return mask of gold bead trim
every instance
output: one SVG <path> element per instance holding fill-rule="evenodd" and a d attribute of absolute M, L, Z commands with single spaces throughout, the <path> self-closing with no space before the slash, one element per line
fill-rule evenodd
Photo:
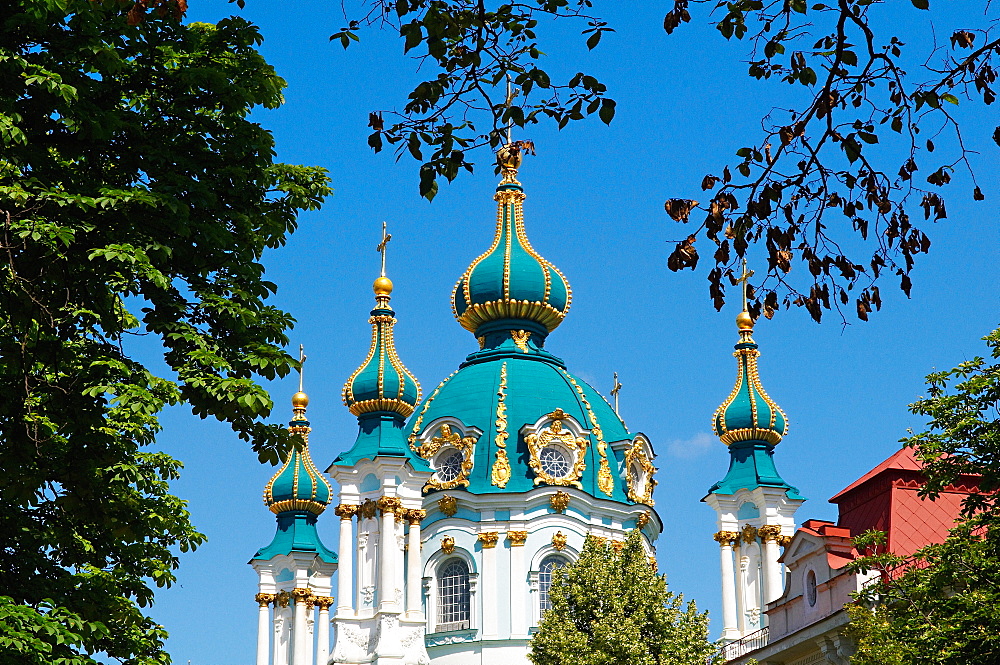
<path fill-rule="evenodd" d="M 457 372 L 456 370 L 439 384 L 430 395 L 415 420 L 410 434 L 407 439 L 410 447 L 414 452 L 419 452 L 419 447 L 415 445 L 416 440 L 422 424 L 425 415 L 433 401 L 440 391 L 451 379 Z"/>
<path fill-rule="evenodd" d="M 591 423 L 591 431 L 597 440 L 597 447 L 600 457 L 600 465 L 598 471 L 598 489 L 610 497 L 613 492 L 613 480 L 606 452 L 607 445 L 603 437 L 603 431 L 582 388 L 569 373 L 564 370 L 560 370 L 575 389 Z"/>

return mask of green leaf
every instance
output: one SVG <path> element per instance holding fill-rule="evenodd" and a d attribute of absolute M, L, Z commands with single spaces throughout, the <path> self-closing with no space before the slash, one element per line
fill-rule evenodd
<path fill-rule="evenodd" d="M 601 105 L 599 113 L 600 119 L 606 124 L 610 125 L 611 122 L 615 115 L 616 107 L 616 103 L 613 99 L 603 98 L 601 101 Z"/>

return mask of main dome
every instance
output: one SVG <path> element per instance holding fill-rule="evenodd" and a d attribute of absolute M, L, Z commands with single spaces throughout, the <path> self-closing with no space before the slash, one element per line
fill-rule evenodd
<path fill-rule="evenodd" d="M 568 282 L 558 269 L 534 250 L 527 238 L 524 226 L 523 201 L 526 196 L 516 177 L 516 162 L 501 151 L 500 160 L 504 178 L 498 186 L 494 198 L 498 205 L 495 236 L 491 247 L 471 263 L 454 288 L 452 299 L 453 313 L 463 327 L 479 336 L 481 327 L 493 321 L 520 320 L 535 322 L 550 331 L 559 325 L 571 305 L 571 290 Z"/>

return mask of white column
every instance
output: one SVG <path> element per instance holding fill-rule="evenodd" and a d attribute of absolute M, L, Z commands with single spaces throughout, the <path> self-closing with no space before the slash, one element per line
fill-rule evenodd
<path fill-rule="evenodd" d="M 329 608 L 332 603 L 333 599 L 329 598 L 318 599 L 318 626 L 316 631 L 317 637 L 317 651 L 316 665 L 326 665 L 329 658 L 330 638 L 330 623 Z"/>
<path fill-rule="evenodd" d="M 483 640 L 498 639 L 498 607 L 502 604 L 498 595 L 497 580 L 496 546 L 498 539 L 498 532 L 479 533 L 479 540 L 482 546 L 482 563 L 483 597 L 482 603 L 483 611 Z"/>
<path fill-rule="evenodd" d="M 780 556 L 779 547 L 776 539 L 778 534 L 768 534 L 764 541 L 764 568 L 766 580 L 766 585 L 765 602 L 772 602 L 781 596 L 783 589 L 783 582 L 781 572 L 781 565 L 778 560 Z"/>
<path fill-rule="evenodd" d="M 422 568 L 420 534 L 420 521 L 426 513 L 422 510 L 411 510 L 406 514 L 409 520 L 406 592 L 406 608 L 409 618 L 417 619 L 422 611 L 421 594 L 422 583 L 421 574 Z"/>
<path fill-rule="evenodd" d="M 524 548 L 526 533 L 522 532 L 508 532 L 508 539 L 510 543 L 510 573 L 509 606 L 511 610 L 511 638 L 528 638 L 528 620 L 530 608 L 527 604 L 531 595 L 523 593 L 528 586 L 527 573 L 524 561 Z"/>
<path fill-rule="evenodd" d="M 260 593 L 255 597 L 259 605 L 256 665 L 269 665 L 269 655 L 270 635 L 272 628 L 269 613 L 269 604 L 274 598 L 274 594 L 268 594 Z"/>
<path fill-rule="evenodd" d="M 395 563 L 397 548 L 395 533 L 395 515 L 394 510 L 398 508 L 399 499 L 392 497 L 381 497 L 379 501 L 382 512 L 382 522 L 380 532 L 380 569 L 378 595 L 379 600 L 378 611 L 396 611 L 395 594 Z"/>
<path fill-rule="evenodd" d="M 739 639 L 740 633 L 737 624 L 737 598 L 736 579 L 734 567 L 734 560 L 733 539 L 738 535 L 734 532 L 722 532 L 716 534 L 715 538 L 720 543 L 720 570 L 722 582 L 722 604 L 723 626 L 722 638 L 728 640 Z"/>
<path fill-rule="evenodd" d="M 353 614 L 353 584 L 354 580 L 353 567 L 354 548 L 352 544 L 353 537 L 352 520 L 353 515 L 357 512 L 358 506 L 342 504 L 334 510 L 341 518 L 340 522 L 338 570 L 338 587 L 339 603 L 336 611 L 336 615 L 346 615 Z"/>
<path fill-rule="evenodd" d="M 308 639 L 307 614 L 307 608 L 306 599 L 310 592 L 304 588 L 293 589 L 294 609 L 293 645 L 292 665 L 312 665 L 312 655 Z"/>
<path fill-rule="evenodd" d="M 274 630 L 273 652 L 274 654 L 273 661 L 274 665 L 289 665 L 289 637 L 291 632 L 290 623 L 290 610 L 286 607 L 279 607 L 276 603 L 273 614 Z"/>

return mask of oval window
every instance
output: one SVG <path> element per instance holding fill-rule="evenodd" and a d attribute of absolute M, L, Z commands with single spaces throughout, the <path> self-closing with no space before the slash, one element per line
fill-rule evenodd
<path fill-rule="evenodd" d="M 550 476 L 554 478 L 563 478 L 569 475 L 571 468 L 570 460 L 564 451 L 558 448 L 551 446 L 546 446 L 539 452 L 539 459 L 543 471 Z"/>
<path fill-rule="evenodd" d="M 811 607 L 815 606 L 817 599 L 817 582 L 815 573 L 813 570 L 809 570 L 806 576 L 805 585 L 806 598 L 809 606 Z"/>
<path fill-rule="evenodd" d="M 440 480 L 446 482 L 452 481 L 459 477 L 464 459 L 463 454 L 457 450 L 444 455 L 438 466 L 437 474 Z"/>

